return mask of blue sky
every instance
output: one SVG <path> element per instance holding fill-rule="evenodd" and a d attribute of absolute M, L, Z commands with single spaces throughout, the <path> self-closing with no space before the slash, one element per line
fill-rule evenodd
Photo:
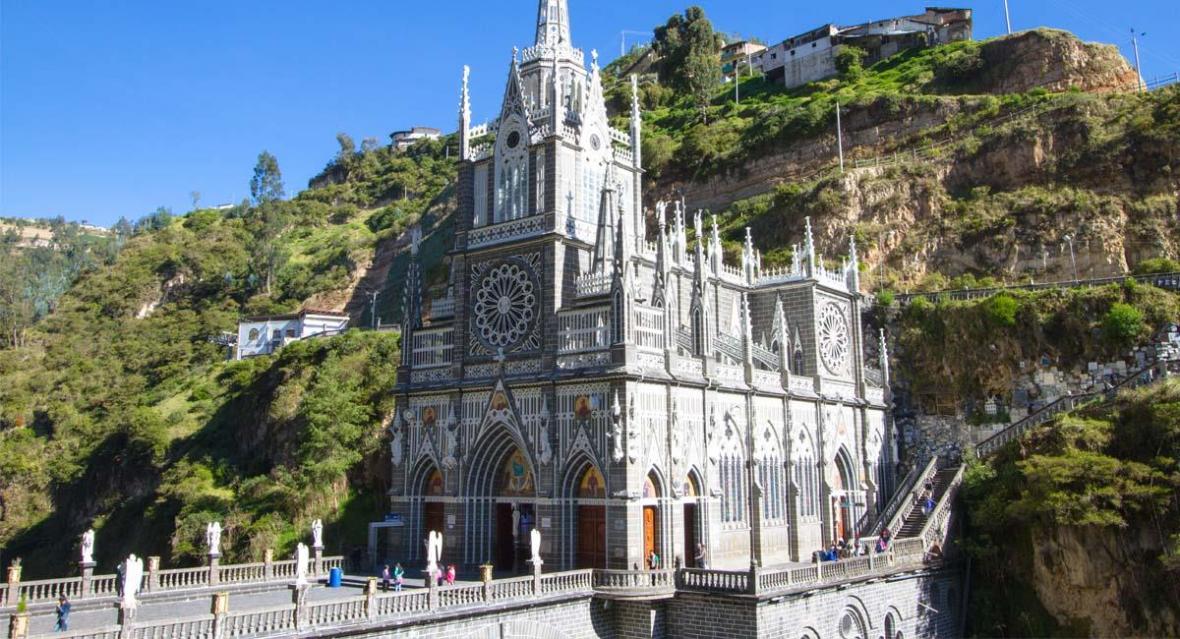
<path fill-rule="evenodd" d="M 191 208 L 189 192 L 200 191 L 202 206 L 239 201 L 248 194 L 247 184 L 257 153 L 266 148 L 278 157 L 290 195 L 304 187 L 336 151 L 335 133 L 345 130 L 358 141 L 371 135 L 386 142 L 391 131 L 419 124 L 454 129 L 461 65 L 470 63 L 476 121 L 492 117 L 497 110 L 512 46 L 531 44 L 536 0 L 417 2 L 381 0 L 203 0 L 199 2 L 128 0 L 0 0 L 0 216 L 60 216 L 109 226 L 122 215 L 134 220 L 162 205 L 181 213 Z M 1048 26 L 1069 29 L 1089 40 L 1117 43 L 1129 56 L 1131 26 L 1147 32 L 1142 52 L 1146 77 L 1180 72 L 1180 26 L 1174 0 L 1135 0 L 1119 3 L 1090 0 L 1011 0 L 1015 29 Z M 765 3 L 699 0 L 718 28 L 772 42 L 828 22 L 850 23 L 921 11 L 921 0 Z M 575 43 L 587 51 L 596 47 L 607 60 L 619 53 L 621 30 L 644 31 L 628 37 L 631 44 L 692 0 L 570 0 Z M 1003 32 L 1003 0 L 963 3 L 976 10 L 976 36 L 982 38 Z"/>

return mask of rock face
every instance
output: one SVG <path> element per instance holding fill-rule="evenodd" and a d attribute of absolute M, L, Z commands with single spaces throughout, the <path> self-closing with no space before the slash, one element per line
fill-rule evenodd
<path fill-rule="evenodd" d="M 979 75 L 970 79 L 970 84 L 981 92 L 994 93 L 1022 93 L 1039 87 L 1055 92 L 1076 88 L 1088 92 L 1105 92 L 1130 89 L 1136 86 L 1135 72 L 1113 45 L 1082 42 L 1068 32 L 1050 29 L 1036 29 L 984 42 L 979 53 L 983 63 Z"/>
<path fill-rule="evenodd" d="M 1180 636 L 1180 621 L 1173 606 L 1159 600 L 1165 596 L 1156 580 L 1162 576 L 1150 569 L 1157 564 L 1161 546 L 1149 526 L 1132 527 L 1121 531 L 1105 528 L 1060 528 L 1033 533 L 1034 556 L 1032 582 L 1044 607 L 1061 622 L 1067 624 L 1080 620 L 1089 625 L 1091 637 L 1140 636 Z"/>

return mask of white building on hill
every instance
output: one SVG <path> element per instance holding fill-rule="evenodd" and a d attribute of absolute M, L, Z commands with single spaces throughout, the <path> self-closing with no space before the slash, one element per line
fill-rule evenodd
<path fill-rule="evenodd" d="M 239 322 L 235 359 L 240 359 L 273 353 L 289 343 L 313 337 L 336 335 L 348 328 L 349 318 L 347 314 L 328 311 L 304 310 L 299 313 L 264 317 L 248 317 Z"/>

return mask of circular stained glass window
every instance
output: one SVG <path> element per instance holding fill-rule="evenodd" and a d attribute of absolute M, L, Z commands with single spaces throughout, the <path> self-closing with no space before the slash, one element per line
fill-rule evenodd
<path fill-rule="evenodd" d="M 475 294 L 474 305 L 474 324 L 479 336 L 484 343 L 493 348 L 506 348 L 516 345 L 528 333 L 536 314 L 537 295 L 533 279 L 526 269 L 514 263 L 505 263 L 488 271 Z"/>
<path fill-rule="evenodd" d="M 517 131 L 513 131 L 509 133 L 506 143 L 508 148 L 513 149 L 517 147 L 520 143 L 521 139 L 521 134 Z"/>
<path fill-rule="evenodd" d="M 847 320 L 840 307 L 833 303 L 828 303 L 823 309 L 820 316 L 818 327 L 820 356 L 825 365 L 832 374 L 846 374 L 850 345 L 849 331 Z"/>

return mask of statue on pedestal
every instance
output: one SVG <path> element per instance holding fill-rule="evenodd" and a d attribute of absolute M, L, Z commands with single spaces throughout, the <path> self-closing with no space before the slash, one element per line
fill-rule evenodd
<path fill-rule="evenodd" d="M 206 541 L 209 556 L 220 556 L 220 548 L 221 526 L 219 522 L 215 521 L 207 524 L 206 533 Z"/>
<path fill-rule="evenodd" d="M 122 600 L 120 605 L 125 608 L 135 608 L 137 605 L 137 596 L 142 585 L 142 581 L 144 572 L 143 561 L 132 553 L 123 564 Z"/>
<path fill-rule="evenodd" d="M 541 533 L 536 528 L 532 528 L 530 539 L 531 545 L 531 561 L 534 567 L 537 568 L 543 564 L 540 553 L 541 551 Z"/>
<path fill-rule="evenodd" d="M 82 535 L 81 542 L 81 564 L 88 565 L 94 563 L 93 557 L 95 538 L 95 533 L 93 529 L 89 529 Z"/>
<path fill-rule="evenodd" d="M 317 518 L 312 522 L 311 527 L 313 542 L 313 548 L 323 548 L 323 527 L 322 520 Z"/>

